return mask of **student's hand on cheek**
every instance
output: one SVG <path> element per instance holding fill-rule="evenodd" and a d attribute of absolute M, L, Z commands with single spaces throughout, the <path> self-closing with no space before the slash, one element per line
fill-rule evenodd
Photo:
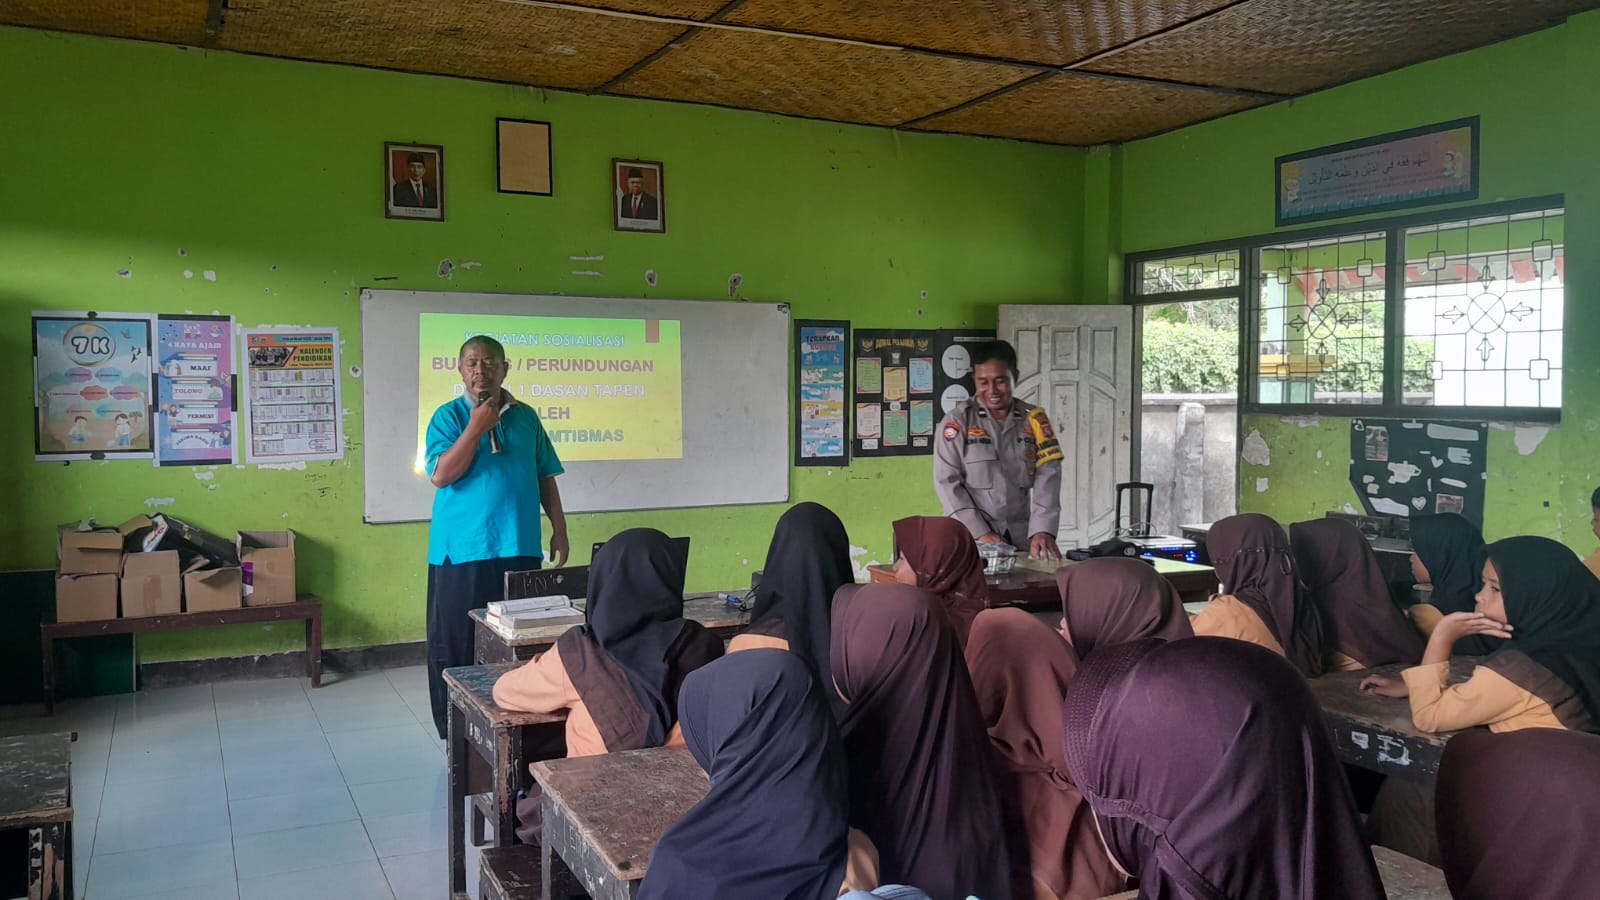
<path fill-rule="evenodd" d="M 1482 613 L 1476 612 L 1459 612 L 1449 614 L 1441 619 L 1435 630 L 1435 635 L 1444 630 L 1447 639 L 1452 643 L 1470 635 L 1483 635 L 1503 639 L 1511 639 L 1513 629 L 1511 625 L 1499 622 Z"/>

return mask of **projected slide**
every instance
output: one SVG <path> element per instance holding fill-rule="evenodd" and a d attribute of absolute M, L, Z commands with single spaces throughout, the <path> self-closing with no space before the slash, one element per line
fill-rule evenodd
<path fill-rule="evenodd" d="M 420 358 L 417 467 L 423 466 L 427 424 L 436 408 L 465 391 L 456 368 L 459 348 L 468 337 L 479 334 L 491 335 L 505 346 L 508 368 L 503 387 L 537 412 L 562 461 L 681 459 L 682 455 L 683 417 L 680 321 L 674 320 L 421 313 L 419 317 Z"/>

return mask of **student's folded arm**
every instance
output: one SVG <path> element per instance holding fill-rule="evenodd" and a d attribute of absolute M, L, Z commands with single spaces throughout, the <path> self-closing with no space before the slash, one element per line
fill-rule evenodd
<path fill-rule="evenodd" d="M 554 645 L 550 650 L 525 664 L 502 675 L 496 682 L 493 689 L 494 700 L 502 708 L 524 712 L 549 713 L 572 707 L 579 699 Z"/>
<path fill-rule="evenodd" d="M 1410 701 L 1414 725 L 1420 730 L 1431 732 L 1452 731 L 1501 721 L 1516 713 L 1526 700 L 1525 693 L 1494 671 L 1480 666 L 1466 682 L 1448 686 L 1449 663 L 1439 663 L 1406 669 L 1402 674 L 1410 692 Z"/>

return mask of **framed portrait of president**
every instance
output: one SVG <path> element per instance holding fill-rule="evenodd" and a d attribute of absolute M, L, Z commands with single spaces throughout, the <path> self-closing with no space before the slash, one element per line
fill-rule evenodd
<path fill-rule="evenodd" d="M 385 168 L 384 173 L 386 218 L 443 221 L 445 217 L 445 176 L 442 146 L 385 142 Z"/>
<path fill-rule="evenodd" d="M 655 161 L 621 159 L 613 158 L 612 169 L 614 230 L 662 233 L 666 231 L 663 171 L 662 163 Z"/>

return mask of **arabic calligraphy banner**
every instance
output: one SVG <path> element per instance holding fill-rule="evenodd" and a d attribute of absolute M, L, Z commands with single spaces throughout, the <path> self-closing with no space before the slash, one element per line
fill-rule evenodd
<path fill-rule="evenodd" d="M 1472 117 L 1283 156 L 1276 160 L 1276 222 L 1277 226 L 1478 198 L 1479 186 L 1479 119 Z"/>

